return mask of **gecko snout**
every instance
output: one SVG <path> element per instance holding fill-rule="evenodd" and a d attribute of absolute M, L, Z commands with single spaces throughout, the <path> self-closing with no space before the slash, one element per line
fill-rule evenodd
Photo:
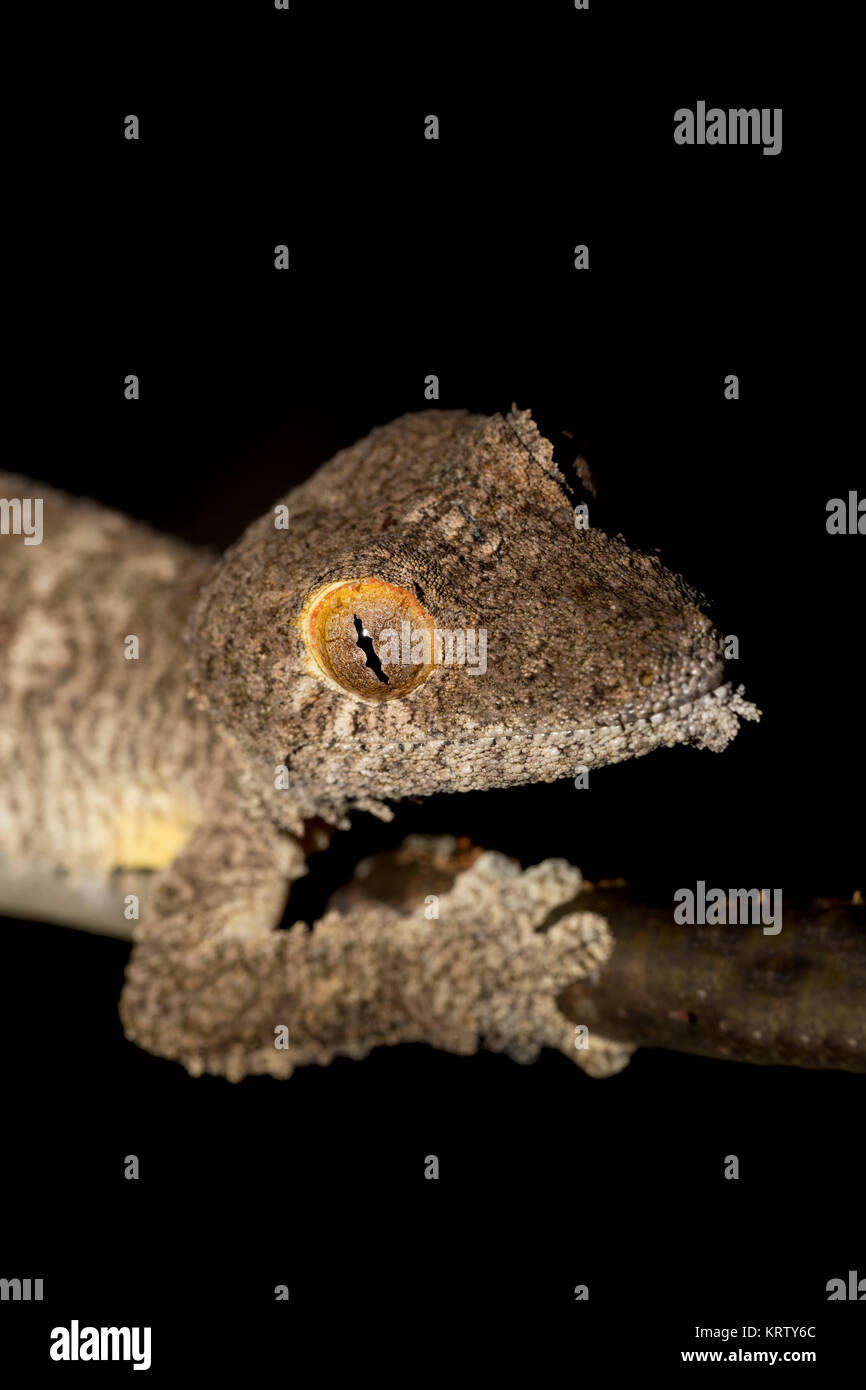
<path fill-rule="evenodd" d="M 627 723 L 661 714 L 699 698 L 722 684 L 724 673 L 724 657 L 720 638 L 707 616 L 693 605 L 662 615 L 645 611 L 639 614 L 611 614 L 611 627 L 601 635 L 599 650 L 605 657 L 595 663 L 592 701 L 600 712 L 608 711 L 613 721 Z"/>
<path fill-rule="evenodd" d="M 656 714 L 698 698 L 718 687 L 723 682 L 724 660 L 719 634 L 712 629 L 706 616 L 696 611 L 698 624 L 688 623 L 685 633 L 677 632 L 673 641 L 659 643 L 643 663 L 638 659 L 635 672 L 636 698 L 634 702 L 636 715 Z"/>

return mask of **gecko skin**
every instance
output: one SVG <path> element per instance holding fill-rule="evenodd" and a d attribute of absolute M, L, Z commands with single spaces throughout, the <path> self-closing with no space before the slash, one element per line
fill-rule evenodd
<path fill-rule="evenodd" d="M 458 876 L 434 917 L 367 905 L 278 931 L 291 882 L 305 871 L 300 837 L 312 817 L 343 827 L 354 809 L 389 817 L 389 804 L 404 797 L 554 780 L 681 742 L 720 751 L 757 710 L 724 680 L 721 643 L 695 592 L 657 561 L 594 529 L 576 529 L 570 490 L 527 411 L 492 417 L 430 410 L 396 420 L 339 454 L 248 529 L 220 560 L 97 505 L 9 475 L 0 475 L 0 498 L 43 498 L 43 542 L 26 547 L 20 534 L 0 537 L 0 786 L 0 908 L 84 925 L 88 915 L 133 928 L 134 945 L 120 1007 L 126 1035 L 151 1052 L 233 1080 L 258 1071 L 286 1077 L 298 1064 L 366 1054 L 374 1045 L 419 1039 L 461 1053 L 486 1045 L 527 1061 L 544 1045 L 559 1047 L 597 1075 L 621 1067 L 629 1049 L 594 1038 L 594 1062 L 574 1047 L 573 1026 L 555 1007 L 561 989 L 602 966 L 613 944 L 603 917 L 554 911 L 576 897 L 578 871 L 555 859 L 522 872 L 502 856 L 487 853 Z M 407 623 L 413 632 L 487 633 L 486 669 L 421 656 L 413 665 L 385 644 Z M 139 920 L 124 920 L 124 893 L 140 897 Z M 138 638 L 138 659 L 126 658 L 130 636 Z M 282 1026 L 289 1047 L 274 1045 Z"/>

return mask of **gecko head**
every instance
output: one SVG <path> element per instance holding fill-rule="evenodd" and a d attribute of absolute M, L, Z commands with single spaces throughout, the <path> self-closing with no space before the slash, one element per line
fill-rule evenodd
<path fill-rule="evenodd" d="M 658 561 L 586 524 L 528 412 L 492 417 L 433 411 L 396 420 L 340 454 L 245 532 L 203 593 L 191 627 L 193 682 L 221 730 L 270 792 L 274 764 L 286 766 L 286 784 L 268 799 L 276 819 L 288 824 L 315 814 L 340 822 L 351 807 L 383 811 L 385 803 L 408 796 L 553 780 L 681 741 L 721 749 L 737 731 L 739 718 L 758 713 L 723 681 L 722 642 L 695 591 Z"/>

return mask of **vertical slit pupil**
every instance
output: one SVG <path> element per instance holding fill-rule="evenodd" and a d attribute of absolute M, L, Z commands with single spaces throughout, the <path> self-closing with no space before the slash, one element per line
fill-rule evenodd
<path fill-rule="evenodd" d="M 375 650 L 371 637 L 365 633 L 363 623 L 358 616 L 354 614 L 354 623 L 357 634 L 357 645 L 366 656 L 366 665 L 382 683 L 389 684 L 389 677 L 383 672 L 381 662 Z"/>

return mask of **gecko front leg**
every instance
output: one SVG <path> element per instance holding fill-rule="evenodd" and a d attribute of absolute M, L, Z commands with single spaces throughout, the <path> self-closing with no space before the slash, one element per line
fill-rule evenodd
<path fill-rule="evenodd" d="M 632 1050 L 597 1039 L 583 1052 L 574 1047 L 574 1027 L 555 1006 L 563 987 L 604 964 L 613 942 L 603 917 L 567 909 L 580 887 L 580 873 L 562 861 L 550 860 L 524 871 L 500 854 L 483 854 L 438 901 L 438 916 L 398 911 L 381 904 L 358 905 L 345 913 L 329 912 L 311 929 L 304 923 L 277 930 L 289 882 L 303 870 L 300 848 L 267 825 L 230 815 L 200 829 L 157 886 L 145 920 L 139 925 L 120 1008 L 127 1037 L 153 1053 L 180 1061 L 194 1076 L 206 1072 L 236 1080 L 259 1072 L 287 1078 L 299 1064 L 325 1064 L 337 1056 L 361 1058 L 376 1046 L 419 1041 L 454 1053 L 473 1054 L 481 1045 L 529 1062 L 543 1046 L 555 1046 L 593 1072 L 619 1070 Z"/>
<path fill-rule="evenodd" d="M 134 933 L 134 943 L 119 1008 L 126 1037 L 152 1053 L 181 1062 L 194 1076 L 207 1071 L 237 1080 L 251 1069 L 250 1058 L 264 1058 L 273 1048 L 274 1026 L 284 1015 L 280 970 L 285 934 L 277 931 L 292 880 L 303 874 L 303 855 L 296 841 L 278 832 L 266 821 L 252 819 L 231 807 L 203 823 L 157 882 Z"/>

